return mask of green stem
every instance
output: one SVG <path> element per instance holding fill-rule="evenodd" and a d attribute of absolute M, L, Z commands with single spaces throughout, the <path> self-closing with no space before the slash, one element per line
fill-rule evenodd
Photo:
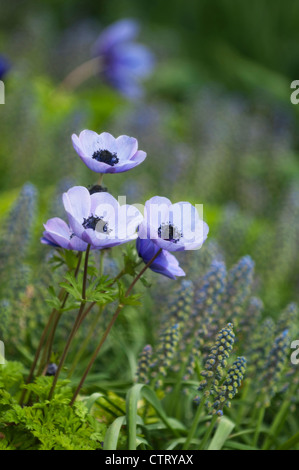
<path fill-rule="evenodd" d="M 205 402 L 205 398 L 203 397 L 198 407 L 194 418 L 190 429 L 186 440 L 183 447 L 183 450 L 188 450 L 191 442 L 196 432 L 199 422 L 200 416 L 204 407 Z"/>
<path fill-rule="evenodd" d="M 61 83 L 58 88 L 58 90 L 62 90 L 73 91 L 77 88 L 88 79 L 95 75 L 99 73 L 100 69 L 100 58 L 96 57 L 85 62 L 77 67 L 71 72 L 67 76 Z"/>
<path fill-rule="evenodd" d="M 245 402 L 247 398 L 250 388 L 251 382 L 250 384 L 250 379 L 247 379 L 245 382 L 241 398 L 242 402 Z M 238 414 L 236 420 L 236 425 L 239 426 L 242 421 L 244 414 L 244 404 L 242 407 L 240 404 Z"/>
<path fill-rule="evenodd" d="M 57 371 L 54 377 L 52 386 L 49 395 L 48 399 L 50 400 L 53 396 L 58 379 L 63 366 L 65 361 L 73 339 L 75 335 L 80 324 L 81 318 L 84 312 L 86 295 L 86 287 L 88 267 L 88 261 L 90 249 L 90 245 L 88 245 L 86 250 L 84 268 L 82 287 L 82 300 L 77 317 L 74 324 L 61 358 L 58 367 Z"/>
<path fill-rule="evenodd" d="M 72 376 L 77 365 L 85 351 L 91 339 L 94 334 L 98 323 L 103 311 L 102 307 L 97 314 L 94 320 L 90 326 L 89 331 L 85 339 L 77 353 L 68 374 L 67 378 L 69 378 Z M 84 319 L 89 312 L 87 308 L 81 320 L 80 325 Z"/>
<path fill-rule="evenodd" d="M 209 439 L 214 429 L 218 416 L 216 415 L 214 415 L 208 428 L 199 447 L 199 450 L 204 450 Z"/>
<path fill-rule="evenodd" d="M 262 450 L 267 450 L 271 447 L 272 441 L 272 436 L 274 436 L 277 432 L 282 423 L 284 422 L 290 407 L 291 402 L 290 400 L 286 400 L 282 405 L 279 410 L 279 411 L 275 417 L 275 418 L 269 431 L 269 433 L 265 440 L 263 445 Z"/>
<path fill-rule="evenodd" d="M 34 372 L 45 340 L 49 329 L 51 325 L 57 309 L 53 309 L 48 321 L 47 325 L 45 327 L 41 336 L 39 344 L 30 370 L 25 384 L 29 384 L 32 380 Z M 20 399 L 19 403 L 22 407 L 27 391 L 28 390 L 24 389 L 23 390 Z"/>
<path fill-rule="evenodd" d="M 103 336 L 102 337 L 100 342 L 93 354 L 89 363 L 74 394 L 70 406 L 74 403 L 83 385 L 89 372 L 93 365 L 102 347 L 105 342 L 108 335 L 118 317 L 119 314 L 125 306 L 123 304 L 119 304 Z M 162 249 L 161 248 L 145 266 L 136 277 L 131 284 L 127 290 L 125 294 L 125 298 L 128 297 L 135 285 L 144 273 L 161 253 Z"/>
<path fill-rule="evenodd" d="M 259 411 L 255 434 L 254 435 L 252 446 L 255 447 L 257 446 L 258 441 L 261 430 L 261 426 L 262 426 L 265 414 L 265 408 L 263 405 Z"/>
<path fill-rule="evenodd" d="M 61 318 L 62 312 L 69 296 L 69 292 L 66 292 L 62 303 L 58 311 L 51 331 L 46 343 L 44 352 L 41 361 L 37 374 L 38 376 L 42 372 L 47 364 L 49 364 L 52 352 L 55 335 L 59 322 Z M 74 276 L 76 279 L 81 265 L 82 256 L 82 252 L 78 252 L 78 261 L 74 272 Z"/>

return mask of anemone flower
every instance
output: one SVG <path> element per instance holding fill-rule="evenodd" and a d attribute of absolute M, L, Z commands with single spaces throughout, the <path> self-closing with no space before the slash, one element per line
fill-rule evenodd
<path fill-rule="evenodd" d="M 77 186 L 68 190 L 63 196 L 63 203 L 68 216 L 70 225 L 75 235 L 94 248 L 107 248 L 122 244 L 137 238 L 137 227 L 141 223 L 143 218 L 140 212 L 134 206 L 126 205 L 121 206 L 113 196 L 106 192 L 98 192 L 91 195 L 86 187 Z"/>
<path fill-rule="evenodd" d="M 185 273 L 179 265 L 178 260 L 170 253 L 166 250 L 162 250 L 161 252 L 150 266 L 150 269 L 155 272 L 163 275 L 171 279 L 175 279 L 178 277 L 185 276 Z M 146 265 L 159 251 L 159 247 L 149 239 L 143 240 L 137 237 L 136 246 L 138 254 L 143 260 Z"/>
<path fill-rule="evenodd" d="M 144 219 L 138 230 L 138 236 L 142 239 L 150 239 L 160 248 L 170 251 L 175 251 L 194 250 L 199 249 L 207 238 L 209 230 L 207 224 L 200 219 L 196 207 L 192 206 L 189 202 L 180 202 L 173 205 L 168 198 L 156 196 L 146 202 L 145 207 Z"/>
<path fill-rule="evenodd" d="M 45 230 L 41 239 L 42 243 L 58 248 L 64 248 L 70 250 L 81 251 L 85 251 L 87 247 L 87 243 L 86 243 L 76 236 L 68 225 L 65 221 L 61 219 L 56 217 L 50 219 L 44 224 Z"/>
<path fill-rule="evenodd" d="M 110 134 L 105 132 L 100 134 L 89 130 L 83 130 L 78 137 L 76 134 L 71 135 L 74 148 L 82 160 L 89 169 L 98 173 L 117 173 L 127 171 L 135 167 L 144 161 L 146 157 L 146 153 L 138 149 L 138 141 L 134 138 L 123 135 L 115 138 Z"/>
<path fill-rule="evenodd" d="M 154 67 L 154 58 L 152 53 L 147 47 L 137 43 L 135 41 L 140 29 L 139 23 L 131 19 L 123 19 L 111 25 L 104 30 L 99 37 L 94 46 L 94 54 L 100 58 L 101 64 L 102 75 L 106 82 L 115 88 L 125 96 L 133 99 L 142 96 L 143 90 L 140 82 L 150 74 Z"/>

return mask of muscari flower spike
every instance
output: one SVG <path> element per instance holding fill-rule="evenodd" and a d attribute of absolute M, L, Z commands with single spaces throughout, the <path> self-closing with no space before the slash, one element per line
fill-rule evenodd
<path fill-rule="evenodd" d="M 154 272 L 161 274 L 169 278 L 174 280 L 178 277 L 186 276 L 183 270 L 180 266 L 178 260 L 170 253 L 166 250 L 162 250 L 162 252 L 158 255 L 154 261 L 150 266 L 150 269 Z M 146 265 L 159 251 L 159 247 L 150 240 L 144 240 L 137 238 L 136 244 L 136 248 L 139 255 L 143 260 Z"/>
<path fill-rule="evenodd" d="M 279 317 L 277 323 L 276 330 L 276 334 L 278 334 L 287 329 L 291 333 L 296 332 L 298 321 L 298 305 L 295 303 L 290 303 L 282 312 Z"/>
<path fill-rule="evenodd" d="M 183 280 L 180 284 L 179 288 L 176 291 L 171 303 L 170 304 L 168 310 L 163 319 L 163 324 L 176 323 L 181 323 L 185 325 L 190 315 L 193 302 L 194 290 L 194 286 L 192 280 Z"/>
<path fill-rule="evenodd" d="M 150 75 L 154 67 L 154 56 L 147 47 L 137 43 L 135 41 L 140 29 L 138 22 L 131 19 L 123 19 L 106 28 L 99 37 L 94 47 L 94 54 L 99 57 L 99 68 L 105 81 L 125 96 L 132 99 L 139 98 L 143 93 L 143 89 L 140 81 Z"/>
<path fill-rule="evenodd" d="M 195 294 L 193 309 L 181 344 L 181 348 L 186 344 L 193 342 L 191 353 L 189 355 L 186 375 L 184 376 L 184 380 L 188 380 L 193 373 L 199 354 L 199 349 L 205 360 L 212 345 L 211 338 L 214 338 L 221 327 L 219 315 L 222 296 L 226 283 L 226 268 L 224 263 L 217 261 L 213 261 L 209 270 L 198 285 Z"/>
<path fill-rule="evenodd" d="M 275 332 L 275 323 L 271 317 L 265 319 L 259 327 L 254 329 L 252 336 L 245 336 L 242 346 L 248 361 L 248 374 L 251 377 L 256 377 L 263 371 L 265 366 L 265 362 L 273 343 Z"/>
<path fill-rule="evenodd" d="M 152 377 L 157 379 L 155 383 L 155 388 L 160 388 L 162 385 L 162 381 L 161 377 L 165 377 L 167 375 L 167 371 L 170 367 L 175 356 L 176 351 L 179 343 L 180 335 L 180 327 L 179 323 L 167 328 L 167 329 L 161 333 L 159 340 L 157 351 L 154 360 L 150 366 L 153 370 Z"/>
<path fill-rule="evenodd" d="M 203 335 L 207 338 L 214 333 L 217 333 L 217 329 L 215 332 L 215 327 L 219 326 L 217 321 L 219 315 L 222 298 L 226 285 L 226 267 L 224 263 L 219 261 L 213 261 L 208 271 L 198 284 L 198 287 L 195 292 L 194 306 L 191 318 L 192 322 L 191 325 L 191 329 L 197 328 L 201 328 L 201 335 Z M 213 323 L 214 328 L 211 327 Z"/>
<path fill-rule="evenodd" d="M 138 236 L 142 239 L 150 239 L 160 248 L 169 251 L 174 251 L 195 250 L 199 249 L 207 238 L 209 230 L 207 224 L 200 219 L 196 208 L 187 202 L 180 202 L 173 205 L 168 198 L 156 196 L 146 202 L 145 207 L 144 219 L 138 230 Z"/>
<path fill-rule="evenodd" d="M 147 384 L 150 382 L 149 377 L 149 373 L 151 357 L 152 357 L 152 349 L 151 345 L 146 345 L 141 352 L 139 356 L 139 358 L 137 366 L 136 378 L 136 382 L 141 383 Z"/>
<path fill-rule="evenodd" d="M 41 243 L 49 245 L 56 248 L 62 248 L 70 250 L 81 251 L 86 251 L 88 244 L 75 235 L 71 228 L 66 222 L 59 218 L 55 217 L 50 219 L 44 224 L 45 230 L 41 239 Z"/>
<path fill-rule="evenodd" d="M 259 324 L 262 316 L 263 304 L 262 300 L 256 297 L 252 297 L 249 301 L 246 311 L 243 317 L 240 319 L 238 331 L 242 335 L 247 335 L 249 338 L 253 333 L 257 324 Z"/>
<path fill-rule="evenodd" d="M 232 321 L 236 324 L 238 324 L 239 320 L 242 315 L 245 305 L 250 295 L 252 287 L 254 270 L 254 263 L 250 256 L 245 256 L 239 260 L 237 264 L 232 267 L 228 274 L 227 286 L 223 301 L 223 310 L 225 321 Z"/>
<path fill-rule="evenodd" d="M 125 172 L 135 167 L 144 161 L 146 157 L 146 153 L 142 150 L 138 150 L 138 143 L 135 138 L 123 135 L 116 138 L 106 132 L 99 134 L 90 130 L 83 130 L 79 136 L 73 133 L 72 138 L 73 147 L 87 167 L 93 171 L 99 173 L 116 173 Z"/>
<path fill-rule="evenodd" d="M 142 216 L 138 209 L 133 206 L 125 205 L 120 206 L 117 200 L 111 195 L 105 192 L 98 192 L 91 195 L 85 187 L 77 186 L 68 190 L 63 196 L 63 203 L 68 216 L 71 229 L 75 235 L 95 249 L 108 248 L 122 244 L 137 238 L 137 234 L 136 229 L 142 220 Z"/>
<path fill-rule="evenodd" d="M 20 281 L 23 277 L 21 271 L 24 266 L 21 259 L 26 255 L 27 247 L 31 240 L 33 224 L 36 216 L 37 196 L 36 187 L 27 182 L 23 187 L 4 225 L 3 235 L 0 238 L 0 291 L 9 280 L 9 287 L 12 288 L 12 279 L 20 275 Z"/>
<path fill-rule="evenodd" d="M 199 385 L 198 391 L 203 391 L 206 398 L 218 391 L 219 383 L 223 375 L 223 372 L 227 365 L 227 360 L 233 348 L 235 337 L 233 330 L 233 325 L 230 323 L 218 333 L 215 344 L 211 349 L 205 364 L 204 370 L 200 372 L 204 379 Z M 198 398 L 195 398 L 196 402 L 200 402 Z"/>
<path fill-rule="evenodd" d="M 269 408 L 271 399 L 276 393 L 278 389 L 279 382 L 282 377 L 282 374 L 287 358 L 289 352 L 290 338 L 288 330 L 284 330 L 275 340 L 273 346 L 264 365 L 264 372 L 261 378 L 261 381 L 263 385 L 262 390 L 262 394 L 264 395 L 265 399 L 264 405 Z"/>
<path fill-rule="evenodd" d="M 219 387 L 218 392 L 212 405 L 212 414 L 216 414 L 221 417 L 223 414 L 223 410 L 224 406 L 230 408 L 232 400 L 238 392 L 244 378 L 245 373 L 246 369 L 246 359 L 243 357 L 238 357 L 229 370 L 223 384 Z"/>

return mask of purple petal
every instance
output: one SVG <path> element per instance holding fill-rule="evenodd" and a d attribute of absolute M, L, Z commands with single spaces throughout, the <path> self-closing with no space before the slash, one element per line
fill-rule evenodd
<path fill-rule="evenodd" d="M 150 269 L 155 272 L 166 276 L 174 280 L 177 276 L 185 276 L 185 272 L 181 269 L 177 260 L 173 255 L 163 250 L 157 257 L 150 266 Z M 136 247 L 139 255 L 143 260 L 146 264 L 152 259 L 159 249 L 151 240 L 142 240 L 138 238 L 136 243 Z"/>
<path fill-rule="evenodd" d="M 137 35 L 140 28 L 138 22 L 132 19 L 122 19 L 106 28 L 99 37 L 95 45 L 95 50 L 96 54 L 101 54 L 106 52 L 110 49 L 123 42 L 130 41 L 134 39 Z"/>
<path fill-rule="evenodd" d="M 119 136 L 116 140 L 117 146 L 117 157 L 119 158 L 120 162 L 120 163 L 125 162 L 129 160 L 134 156 L 137 151 L 138 147 L 138 143 L 136 139 L 135 138 L 122 135 L 123 136 Z"/>
<path fill-rule="evenodd" d="M 69 216 L 71 216 L 72 221 L 76 220 L 77 222 L 82 224 L 83 220 L 89 216 L 91 204 L 89 191 L 83 186 L 75 186 L 67 191 L 67 192 L 63 194 L 63 203 L 66 211 Z"/>

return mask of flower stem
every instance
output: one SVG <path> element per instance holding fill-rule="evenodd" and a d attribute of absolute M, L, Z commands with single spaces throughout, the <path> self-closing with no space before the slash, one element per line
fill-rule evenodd
<path fill-rule="evenodd" d="M 94 320 L 90 326 L 89 331 L 86 337 L 76 355 L 72 365 L 69 371 L 67 378 L 70 378 L 75 370 L 77 365 L 85 351 L 91 339 L 95 332 L 96 327 L 98 323 L 103 311 L 103 307 L 101 307 L 94 319 Z M 88 313 L 89 313 L 87 308 L 82 317 L 80 324 L 81 324 L 84 319 Z"/>
<path fill-rule="evenodd" d="M 191 442 L 194 436 L 197 429 L 200 417 L 201 414 L 204 407 L 205 401 L 204 397 L 203 397 L 198 407 L 194 418 L 190 429 L 188 434 L 187 438 L 183 447 L 183 450 L 188 450 Z"/>
<path fill-rule="evenodd" d="M 56 313 L 56 309 L 53 309 L 48 321 L 48 322 L 44 329 L 38 346 L 36 352 L 29 374 L 26 381 L 26 384 L 29 384 L 32 380 L 34 372 L 45 340 L 49 329 Z M 23 389 L 19 403 L 22 407 L 27 391 L 26 389 Z"/>
<path fill-rule="evenodd" d="M 258 442 L 259 436 L 261 431 L 261 427 L 263 423 L 265 414 L 265 408 L 263 405 L 259 411 L 258 418 L 258 419 L 252 445 L 254 446 L 252 447 L 256 447 Z"/>
<path fill-rule="evenodd" d="M 79 87 L 85 81 L 100 72 L 100 60 L 98 56 L 94 58 L 89 60 L 85 62 L 77 67 L 66 76 L 59 86 L 57 90 L 63 90 L 72 91 Z"/>
<path fill-rule="evenodd" d="M 119 314 L 125 306 L 123 304 L 119 304 L 105 332 L 101 339 L 101 340 L 93 354 L 89 363 L 74 394 L 70 405 L 73 405 L 85 381 L 87 376 L 95 361 L 110 331 L 118 317 Z M 125 298 L 128 297 L 135 285 L 144 273 L 150 266 L 159 255 L 163 249 L 160 249 L 155 255 L 144 267 L 136 277 L 131 284 L 127 290 L 125 294 Z"/>
<path fill-rule="evenodd" d="M 88 267 L 88 261 L 90 249 L 90 245 L 88 245 L 86 250 L 84 268 L 82 288 L 82 299 L 78 314 L 68 339 L 66 345 L 59 363 L 57 371 L 54 377 L 52 386 L 49 395 L 48 399 L 50 400 L 53 396 L 55 389 L 60 373 L 65 361 L 73 339 L 75 335 L 80 324 L 80 319 L 83 314 L 85 306 L 86 292 L 87 273 Z"/>
<path fill-rule="evenodd" d="M 54 319 L 54 323 L 51 331 L 46 343 L 44 353 L 38 370 L 37 374 L 38 376 L 45 367 L 45 365 L 49 364 L 51 356 L 55 335 L 59 322 L 61 318 L 62 311 L 66 303 L 69 296 L 69 292 L 66 292 L 60 308 L 57 312 L 56 318 Z M 82 257 L 82 252 L 78 252 L 78 261 L 75 269 L 74 276 L 76 279 L 80 268 Z"/>
<path fill-rule="evenodd" d="M 204 450 L 208 441 L 213 431 L 218 418 L 218 416 L 216 415 L 214 415 L 206 432 L 200 444 L 199 449 L 200 450 Z"/>

